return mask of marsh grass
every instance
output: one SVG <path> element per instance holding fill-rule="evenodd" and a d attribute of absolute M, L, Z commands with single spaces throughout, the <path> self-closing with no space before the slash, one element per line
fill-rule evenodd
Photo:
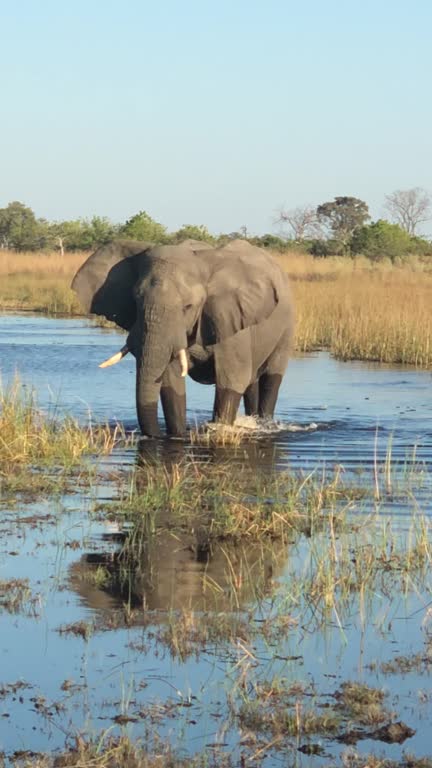
<path fill-rule="evenodd" d="M 372 612 L 374 597 L 378 594 L 407 594 L 413 590 L 422 591 L 431 589 L 430 571 L 431 565 L 430 541 L 431 537 L 431 521 L 415 513 L 408 531 L 392 530 L 390 525 L 383 526 L 378 514 L 363 525 L 347 527 L 336 535 L 330 528 L 328 535 L 322 534 L 315 536 L 303 557 L 303 577 L 296 573 L 297 597 L 300 605 L 303 600 L 306 611 L 310 612 L 314 625 L 325 624 L 333 616 L 343 633 L 342 625 L 355 604 L 360 613 L 360 620 L 364 624 Z"/>
<path fill-rule="evenodd" d="M 60 626 L 57 631 L 61 635 L 71 635 L 76 637 L 80 637 L 86 641 L 89 640 L 94 631 L 94 626 L 91 622 L 81 621 L 77 621 L 77 622 Z"/>
<path fill-rule="evenodd" d="M 401 760 L 396 760 L 382 757 L 382 755 L 360 754 L 351 751 L 343 757 L 341 764 L 342 768 L 432 768 L 432 758 L 428 756 L 419 757 L 405 752 Z"/>
<path fill-rule="evenodd" d="M 160 628 L 156 635 L 156 640 L 168 648 L 172 657 L 183 661 L 194 654 L 198 659 L 199 653 L 211 646 L 220 646 L 226 643 L 249 642 L 254 633 L 247 618 L 238 613 L 209 613 L 204 616 L 197 612 L 184 610 L 177 615 L 172 615 L 166 626 Z"/>
<path fill-rule="evenodd" d="M 269 732 L 274 736 L 305 736 L 316 735 L 330 737 L 342 737 L 347 727 L 371 727 L 391 722 L 391 714 L 384 706 L 385 695 L 383 691 L 359 682 L 346 681 L 331 696 L 334 703 L 329 703 L 328 697 L 297 683 L 289 683 L 282 678 L 276 678 L 263 682 L 254 680 L 250 671 L 238 706 L 232 700 L 231 709 L 232 713 L 242 729 L 254 732 Z M 366 732 L 359 729 L 356 733 L 356 740 L 366 736 Z"/>
<path fill-rule="evenodd" d="M 337 702 L 337 709 L 344 713 L 345 718 L 352 720 L 362 725 L 371 725 L 378 724 L 390 720 L 391 716 L 389 712 L 383 708 L 383 704 L 385 697 L 384 691 L 356 681 L 345 681 L 334 695 Z"/>
<path fill-rule="evenodd" d="M 172 529 L 200 531 L 203 538 L 209 541 L 213 539 L 251 540 L 265 536 L 273 538 L 288 538 L 295 532 L 312 533 L 328 523 L 326 509 L 332 508 L 332 524 L 337 526 L 339 522 L 334 517 L 335 506 L 339 505 L 338 515 L 342 519 L 342 508 L 365 496 L 365 489 L 345 486 L 338 469 L 329 479 L 312 474 L 299 477 L 289 472 L 273 473 L 257 473 L 245 465 L 238 464 L 233 474 L 230 465 L 185 461 L 167 466 L 162 463 L 143 462 L 122 492 L 119 501 L 102 507 L 105 512 L 117 519 L 123 517 L 134 522 L 134 536 L 144 535 L 162 525 Z"/>
<path fill-rule="evenodd" d="M 23 309 L 39 311 L 49 314 L 77 314 L 81 312 L 79 303 L 74 293 L 70 288 L 70 284 L 75 273 L 89 254 L 83 252 L 66 254 L 63 258 L 59 252 L 25 252 L 17 253 L 0 249 L 0 309 Z"/>
<path fill-rule="evenodd" d="M 421 514 L 411 490 L 406 498 L 407 526 L 403 531 L 380 518 L 380 504 L 375 501 L 372 489 L 349 485 L 338 467 L 331 473 L 306 475 L 281 472 L 259 476 L 246 465 L 237 464 L 235 472 L 228 472 L 225 465 L 184 463 L 167 466 L 144 462 L 120 490 L 120 501 L 98 507 L 109 518 L 127 523 L 127 534 L 122 545 L 120 564 L 124 571 L 123 579 L 140 582 L 142 563 L 148 563 L 152 540 L 169 531 L 178 547 L 188 548 L 200 558 L 209 558 L 221 546 L 229 553 L 234 547 L 268 543 L 274 550 L 276 540 L 287 549 L 287 561 L 281 583 L 274 576 L 271 588 L 255 569 L 251 575 L 227 555 L 225 564 L 224 593 L 233 610 L 252 601 L 257 605 L 264 603 L 270 591 L 276 611 L 269 637 L 278 631 L 277 615 L 288 619 L 279 629 L 283 635 L 299 621 L 307 623 L 311 631 L 336 622 L 343 635 L 343 625 L 352 610 L 360 611 L 360 621 L 364 623 L 373 610 L 376 594 L 390 594 L 396 589 L 400 594 L 431 589 L 431 520 Z M 172 616 L 170 631 L 164 636 L 170 651 L 181 654 L 209 640 L 205 632 L 199 633 L 199 617 L 189 614 Z M 236 629 L 227 623 L 225 640 Z M 248 581 L 256 585 L 255 592 L 247 587 Z"/>
<path fill-rule="evenodd" d="M 36 494 L 42 492 L 52 492 L 61 486 L 65 478 L 65 472 L 71 475 L 80 469 L 86 472 L 84 461 L 85 457 L 111 453 L 115 445 L 126 437 L 119 426 L 112 428 L 108 426 L 82 426 L 74 419 L 70 417 L 60 418 L 59 414 L 44 413 L 39 408 L 34 394 L 27 390 L 17 378 L 12 384 L 5 388 L 0 387 L 0 495 L 10 495 L 19 492 L 27 494 Z"/>
<path fill-rule="evenodd" d="M 114 739 L 108 731 L 97 739 L 85 738 L 79 735 L 75 739 L 75 744 L 61 754 L 46 755 L 23 751 L 14 755 L 14 765 L 18 765 L 22 768 L 234 768 L 235 764 L 231 759 L 230 755 L 218 749 L 207 750 L 201 754 L 184 758 L 180 757 L 165 743 L 159 743 L 157 739 L 154 748 L 150 749 L 149 745 L 133 741 L 126 735 Z"/>
<path fill-rule="evenodd" d="M 356 359 L 392 363 L 410 364 L 423 368 L 432 367 L 432 316 L 430 310 L 432 302 L 432 271 L 416 271 L 408 265 L 400 267 L 358 266 L 357 261 L 337 265 L 337 269 L 325 280 L 303 279 L 299 270 L 292 286 L 296 309 L 296 327 L 295 348 L 301 352 L 319 348 L 327 348 L 336 357 L 343 360 Z"/>
<path fill-rule="evenodd" d="M 97 739 L 80 736 L 75 737 L 75 743 L 62 753 L 40 754 L 24 750 L 16 751 L 13 756 L 13 764 L 23 768 L 237 768 L 250 765 L 256 766 L 261 764 L 261 758 L 267 757 L 271 749 L 283 743 L 283 734 L 269 743 L 265 743 L 248 756 L 246 745 L 239 762 L 237 758 L 222 748 L 213 747 L 193 756 L 181 757 L 163 743 L 156 744 L 154 748 L 132 741 L 126 734 L 116 739 L 107 732 Z M 405 753 L 400 760 L 387 758 L 371 754 L 358 754 L 352 749 L 341 756 L 340 762 L 331 761 L 333 766 L 339 765 L 343 768 L 432 768 L 432 757 L 418 757 Z M 318 747 L 316 752 L 311 750 L 305 754 L 321 754 L 323 750 Z M 292 757 L 297 765 L 298 754 Z M 256 741 L 251 733 L 251 742 Z"/>
<path fill-rule="evenodd" d="M 429 674 L 432 668 L 432 638 L 428 636 L 423 650 L 411 655 L 398 655 L 388 661 L 378 663 L 372 662 L 368 668 L 374 671 L 378 669 L 383 675 L 406 675 L 414 671 L 418 674 Z"/>
<path fill-rule="evenodd" d="M 28 579 L 13 578 L 6 580 L 0 580 L 0 611 L 3 610 L 9 613 L 16 613 L 21 612 L 26 605 L 28 606 L 34 602 Z"/>
<path fill-rule="evenodd" d="M 359 614 L 360 625 L 365 625 L 374 612 L 374 601 L 377 595 L 408 594 L 413 591 L 423 592 L 431 589 L 431 562 L 423 547 L 407 542 L 403 533 L 386 531 L 385 537 L 380 537 L 375 519 L 367 524 L 346 526 L 343 532 L 335 535 L 331 528 L 319 534 L 317 542 L 302 537 L 289 546 L 287 557 L 290 568 L 285 567 L 282 579 L 275 573 L 273 579 L 259 583 L 259 568 L 250 574 L 254 583 L 247 583 L 248 573 L 241 580 L 233 578 L 225 588 L 226 596 L 223 613 L 205 614 L 199 611 L 187 610 L 171 613 L 167 625 L 156 633 L 156 639 L 165 646 L 173 657 L 183 660 L 192 655 L 197 655 L 210 645 L 222 648 L 253 647 L 256 642 L 272 647 L 283 641 L 300 625 L 310 633 L 321 631 L 336 624 L 344 636 L 343 626 L 354 614 Z M 365 724 L 381 723 L 379 708 L 381 694 L 370 695 L 365 688 L 353 684 L 340 689 L 339 699 L 346 712 L 349 702 L 351 707 L 367 708 Z M 411 667 L 430 668 L 430 652 L 426 651 L 413 658 Z M 245 610 L 251 604 L 261 609 L 266 618 L 262 620 Z M 126 543 L 126 554 L 139 544 L 133 539 Z M 133 579 L 134 560 L 129 558 L 128 578 Z M 412 662 L 403 660 L 396 667 L 403 671 Z M 407 539 L 414 538 L 411 531 Z M 247 596 L 246 604 L 242 594 Z"/>

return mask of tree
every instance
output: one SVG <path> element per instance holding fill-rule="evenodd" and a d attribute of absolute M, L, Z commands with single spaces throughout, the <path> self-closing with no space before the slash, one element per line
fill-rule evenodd
<path fill-rule="evenodd" d="M 50 233 L 51 243 L 55 244 L 63 255 L 65 250 L 87 250 L 95 248 L 112 240 L 117 234 L 118 228 L 108 218 L 95 216 L 90 219 L 81 219 L 69 221 L 56 222 L 50 225 Z"/>
<path fill-rule="evenodd" d="M 348 250 L 352 236 L 356 229 L 364 225 L 370 217 L 367 204 L 362 200 L 352 197 L 342 196 L 344 197 L 335 197 L 334 201 L 324 203 L 318 206 L 316 211 L 318 220 L 328 226 L 335 240 L 339 242 L 345 252 Z"/>
<path fill-rule="evenodd" d="M 394 261 L 416 251 L 418 247 L 416 241 L 399 225 L 381 219 L 368 225 L 358 228 L 354 233 L 352 238 L 351 247 L 353 253 L 360 253 L 375 261 L 385 258 Z"/>
<path fill-rule="evenodd" d="M 265 235 L 249 238 L 249 242 L 252 244 L 262 248 L 266 248 L 283 253 L 292 247 L 292 243 L 282 238 L 270 233 L 263 234 Z"/>
<path fill-rule="evenodd" d="M 172 238 L 173 242 L 177 243 L 187 239 L 192 239 L 205 242 L 211 244 L 215 243 L 215 239 L 204 225 L 183 225 L 179 230 L 173 233 Z"/>
<path fill-rule="evenodd" d="M 390 214 L 393 220 L 399 224 L 408 234 L 414 235 L 419 225 L 427 221 L 431 218 L 432 210 L 432 196 L 427 191 L 419 187 L 406 190 L 398 190 L 386 196 L 385 201 L 385 208 Z"/>
<path fill-rule="evenodd" d="M 289 226 L 291 238 L 299 242 L 307 238 L 319 238 L 321 231 L 316 209 L 312 206 L 308 205 L 285 211 L 281 209 L 276 223 Z"/>
<path fill-rule="evenodd" d="M 6 208 L 0 209 L 0 243 L 1 247 L 19 250 L 33 250 L 41 245 L 41 237 L 43 241 L 44 227 L 46 223 L 42 220 L 38 221 L 32 209 L 17 201 L 8 204 Z"/>
<path fill-rule="evenodd" d="M 129 219 L 120 229 L 120 235 L 126 238 L 147 241 L 160 244 L 168 241 L 168 237 L 166 227 L 152 219 L 150 215 L 145 211 L 141 211 Z"/>
<path fill-rule="evenodd" d="M 81 249 L 82 223 L 79 219 L 74 221 L 69 221 L 53 222 L 50 226 L 50 238 L 52 243 L 59 249 L 62 256 L 64 255 L 65 250 L 77 250 Z"/>

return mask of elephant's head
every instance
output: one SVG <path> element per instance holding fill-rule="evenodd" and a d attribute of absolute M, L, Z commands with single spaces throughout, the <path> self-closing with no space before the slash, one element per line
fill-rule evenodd
<path fill-rule="evenodd" d="M 86 261 L 75 276 L 72 285 L 87 312 L 103 315 L 129 332 L 125 348 L 103 365 L 115 363 L 129 351 L 135 356 L 137 367 L 136 395 L 138 419 L 143 434 L 158 436 L 157 406 L 162 384 L 168 370 L 178 396 L 184 398 L 184 383 L 181 379 L 187 374 L 186 349 L 196 327 L 202 305 L 206 297 L 204 286 L 207 281 L 206 272 L 208 268 L 206 260 L 194 253 L 200 248 L 205 251 L 205 244 L 187 240 L 182 245 L 153 247 L 149 244 L 132 241 L 118 241 L 101 247 Z"/>

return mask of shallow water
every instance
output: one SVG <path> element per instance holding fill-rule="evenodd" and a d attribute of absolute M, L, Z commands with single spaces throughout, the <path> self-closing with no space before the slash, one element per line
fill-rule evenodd
<path fill-rule="evenodd" d="M 264 433 L 257 459 L 274 453 L 276 462 L 281 467 L 312 469 L 323 462 L 331 466 L 339 462 L 346 470 L 372 467 L 376 453 L 383 458 L 391 445 L 392 460 L 402 462 L 411 459 L 414 452 L 417 461 L 430 463 L 432 456 L 432 373 L 402 367 L 358 362 L 342 363 L 322 352 L 293 358 L 282 384 L 275 417 L 280 427 L 268 436 Z M 101 422 L 120 420 L 128 430 L 137 430 L 134 398 L 135 359 L 128 355 L 120 364 L 108 369 L 99 369 L 97 365 L 124 344 L 124 334 L 94 328 L 86 320 L 54 319 L 29 315 L 0 315 L 0 374 L 4 385 L 17 374 L 23 383 L 36 391 L 39 405 L 50 411 L 68 412 L 82 420 Z M 214 387 L 199 385 L 187 379 L 187 412 L 189 424 L 193 426 L 211 418 Z M 166 452 L 182 451 L 171 443 Z"/>
<path fill-rule="evenodd" d="M 111 527 L 91 514 L 95 500 L 116 495 L 111 485 L 101 484 L 89 492 L 0 510 L 0 579 L 28 578 L 32 595 L 15 614 L 0 604 L 0 751 L 60 749 L 78 731 L 96 735 L 106 727 L 143 738 L 147 727 L 188 754 L 217 743 L 240 758 L 238 727 L 231 723 L 225 702 L 242 673 L 244 686 L 278 676 L 314 687 L 329 702 L 342 680 L 357 679 L 388 689 L 390 707 L 417 732 L 405 745 L 382 746 L 370 740 L 359 742 L 356 750 L 400 759 L 404 749 L 419 756 L 431 754 L 428 724 L 432 715 L 432 682 L 427 669 L 389 677 L 367 667 L 398 655 L 421 652 L 429 633 L 430 584 L 421 593 L 412 588 L 393 595 L 379 588 L 365 607 L 355 597 L 342 616 L 333 615 L 321 630 L 311 607 L 292 600 L 291 585 L 308 571 L 312 544 L 305 538 L 283 546 L 277 543 L 233 553 L 226 548 L 216 552 L 210 563 L 200 562 L 193 554 L 163 537 L 147 556 L 143 579 L 136 587 L 134 601 L 145 605 L 141 621 L 110 627 L 110 620 L 125 598 L 119 591 L 87 586 L 81 575 L 90 562 L 112 563 L 120 544 Z M 149 441 L 144 450 L 161 457 L 179 459 L 187 453 L 231 461 L 248 460 L 258 469 L 292 469 L 323 474 L 339 464 L 343 474 L 369 486 L 377 479 L 383 495 L 379 507 L 383 520 L 396 519 L 400 530 L 408 529 L 416 512 L 430 515 L 430 467 L 432 451 L 431 373 L 398 367 L 338 362 L 324 353 L 293 358 L 283 383 L 276 413 L 277 426 L 262 425 L 259 442 L 244 445 L 241 451 L 192 447 L 177 441 Z M 17 374 L 26 387 L 35 389 L 39 405 L 45 410 L 71 413 L 80 419 L 100 422 L 121 420 L 130 431 L 137 428 L 134 403 L 134 362 L 130 357 L 114 368 L 103 371 L 97 366 L 123 344 L 124 335 L 93 328 L 85 321 L 9 315 L 0 317 L 0 371 L 4 386 Z M 235 593 L 239 611 L 248 611 L 248 621 L 257 623 L 285 612 L 288 626 L 280 638 L 248 645 L 240 639 L 221 648 L 210 642 L 201 651 L 182 660 L 172 656 L 158 637 L 178 610 L 225 612 L 233 610 L 232 565 L 237 575 L 243 573 L 243 584 Z M 190 424 L 201 423 L 211 417 L 212 389 L 188 382 L 188 416 Z M 59 632 L 60 627 L 79 621 L 92 622 L 96 627 L 88 640 Z M 105 461 L 105 467 L 121 466 L 124 473 L 136 462 L 136 449 L 126 449 Z M 389 452 L 393 492 L 388 494 L 381 469 Z M 321 765 L 325 758 L 301 756 L 292 742 L 298 765 Z M 344 748 L 317 736 L 327 755 L 337 756 Z M 285 765 L 283 756 L 269 750 L 264 765 Z M 137 719 L 123 726 L 113 725 L 113 718 L 122 713 Z M 203 597 L 202 582 L 204 575 L 219 588 Z M 413 495 L 400 497 L 395 490 L 408 479 Z M 27 686 L 15 692 L 4 687 L 20 680 Z M 361 517 L 371 510 L 364 503 L 354 510 Z"/>

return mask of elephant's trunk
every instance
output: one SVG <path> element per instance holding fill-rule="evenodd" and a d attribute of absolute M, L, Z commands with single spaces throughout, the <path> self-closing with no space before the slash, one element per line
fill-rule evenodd
<path fill-rule="evenodd" d="M 175 316 L 172 330 L 171 325 L 171 317 L 167 317 L 165 312 L 162 316 L 155 317 L 155 308 L 150 311 L 146 308 L 144 314 L 140 347 L 137 351 L 136 358 L 137 373 L 136 378 L 136 401 L 138 420 L 142 433 L 149 436 L 156 437 L 160 435 L 160 430 L 157 417 L 158 405 L 163 376 L 174 354 L 178 354 L 183 375 L 187 374 L 187 361 L 184 347 L 186 343 L 186 335 L 179 334 L 179 318 Z"/>
<path fill-rule="evenodd" d="M 137 358 L 136 363 L 137 368 L 136 383 L 136 404 L 139 426 L 143 434 L 152 437 L 156 437 L 160 436 L 160 430 L 157 417 L 158 407 L 158 402 L 161 386 L 161 382 L 153 382 L 149 381 L 147 374 L 140 359 Z"/>
<path fill-rule="evenodd" d="M 137 375 L 136 380 L 136 405 L 139 425 L 143 434 L 153 437 L 160 436 L 160 431 L 157 416 L 159 398 L 163 373 L 170 360 L 170 349 L 164 349 L 146 340 L 136 360 Z"/>

